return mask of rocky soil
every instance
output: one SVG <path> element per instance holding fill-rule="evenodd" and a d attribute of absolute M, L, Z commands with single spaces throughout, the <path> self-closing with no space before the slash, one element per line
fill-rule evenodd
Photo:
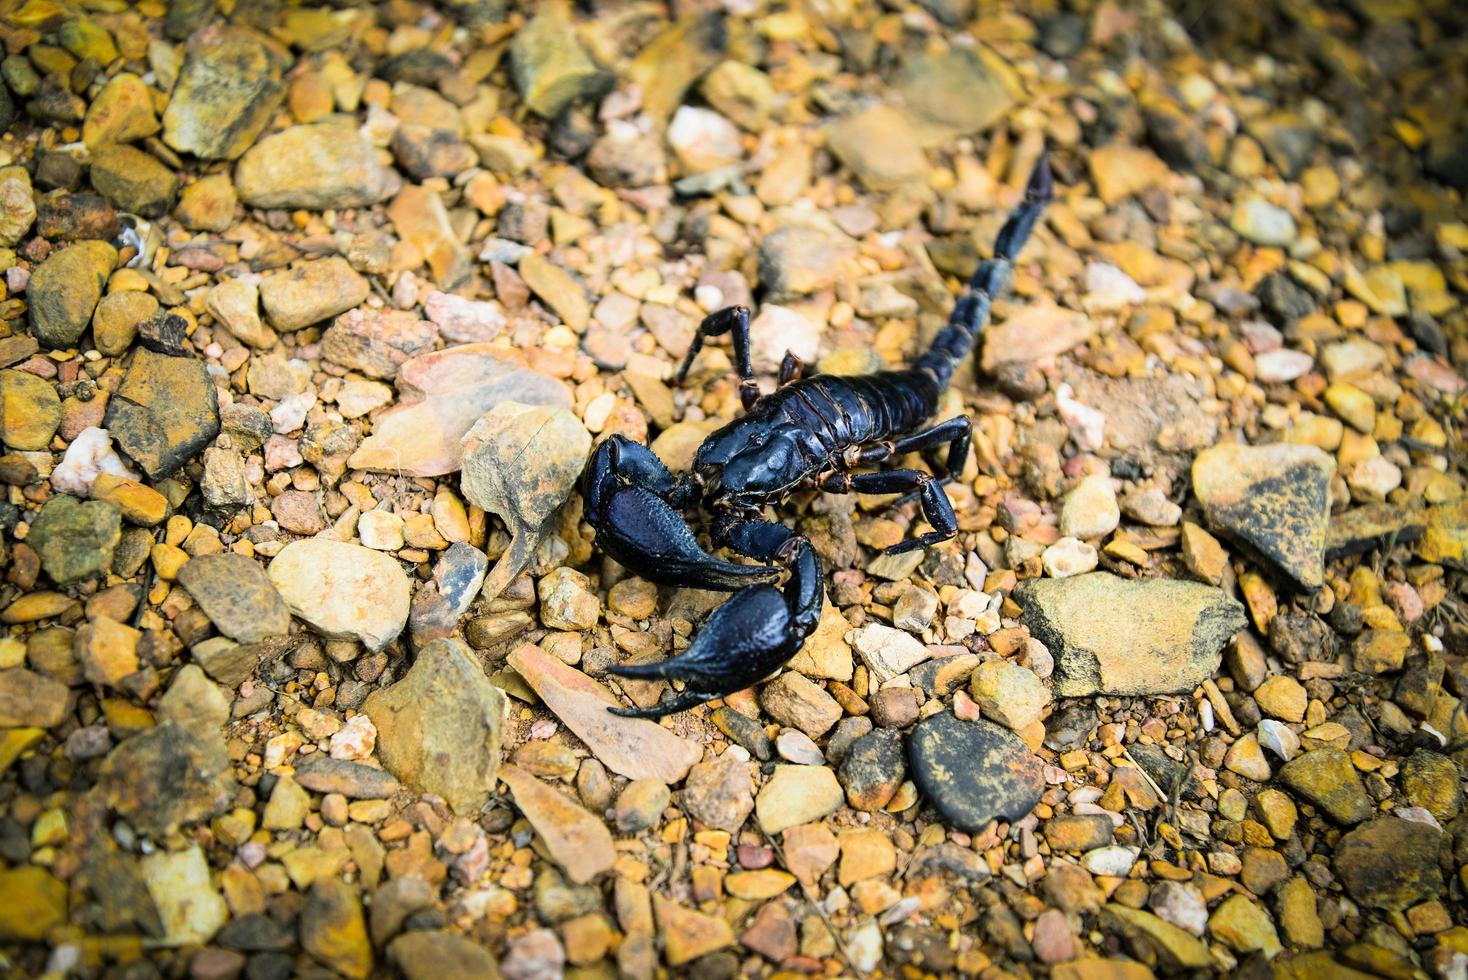
<path fill-rule="evenodd" d="M 1296 977 L 1468 977 L 1468 817 L 1461 812 L 1468 750 L 1468 479 L 1462 435 L 1468 341 L 1468 23 L 1452 0 L 1195 4 L 941 0 L 520 3 L 468 0 L 327 6 L 205 0 L 0 0 L 0 864 L 0 971 L 12 976 L 233 977 L 987 976 L 1109 980 L 1173 974 Z M 656 723 L 612 717 L 608 704 L 652 705 L 674 691 L 606 673 L 683 650 L 721 596 L 644 583 L 595 551 L 575 481 L 594 444 L 620 432 L 679 468 L 740 402 L 725 341 L 704 348 L 685 387 L 671 381 L 702 315 L 735 302 L 754 306 L 754 362 L 767 389 L 786 350 L 837 375 L 906 364 L 940 325 L 1046 146 L 1058 189 L 981 346 L 942 408 L 974 417 L 974 448 L 951 487 L 960 535 L 924 553 L 879 554 L 925 527 L 911 503 L 803 492 L 777 512 L 814 542 L 830 573 L 821 625 L 787 670 L 752 689 Z"/>

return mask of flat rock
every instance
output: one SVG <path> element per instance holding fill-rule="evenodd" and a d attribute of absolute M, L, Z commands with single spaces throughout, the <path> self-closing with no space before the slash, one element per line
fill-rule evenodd
<path fill-rule="evenodd" d="M 931 147 L 949 142 L 953 137 L 981 132 L 998 122 L 1013 105 L 1019 82 L 1014 70 L 990 49 L 980 46 L 951 46 L 941 54 L 921 55 L 910 59 L 896 84 L 896 93 L 904 105 L 921 145 Z M 877 146 L 888 152 L 894 151 L 899 138 L 898 133 L 878 133 Z"/>
<path fill-rule="evenodd" d="M 508 663 L 528 682 L 548 708 L 587 745 L 593 754 L 612 771 L 629 779 L 655 779 L 671 786 L 683 780 L 702 755 L 702 748 L 650 720 L 625 718 L 613 715 L 606 709 L 620 704 L 600 683 L 528 643 L 510 654 Z"/>
<path fill-rule="evenodd" d="M 1314 446 L 1283 444 L 1256 446 L 1225 443 L 1198 454 L 1192 466 L 1193 487 L 1211 527 L 1251 551 L 1302 589 L 1315 590 L 1325 581 L 1323 563 L 1330 508 L 1329 487 L 1336 468 L 1334 459 Z"/>
<path fill-rule="evenodd" d="M 193 35 L 186 48 L 186 57 L 163 118 L 163 139 L 172 149 L 206 159 L 233 159 L 245 152 L 269 122 L 285 92 L 280 68 L 268 48 L 245 31 L 215 26 Z"/>
<path fill-rule="evenodd" d="M 33 270 L 26 290 L 32 332 L 41 345 L 50 348 L 66 348 L 75 345 L 85 330 L 102 295 L 102 288 L 117 263 L 118 252 L 109 242 L 87 240 L 53 252 Z"/>
<path fill-rule="evenodd" d="M 482 946 L 461 935 L 446 931 L 414 931 L 401 934 L 389 944 L 387 950 L 388 956 L 408 980 L 440 980 L 451 977 L 495 977 L 500 972 L 494 956 Z"/>
<path fill-rule="evenodd" d="M 1385 815 L 1364 824 L 1342 837 L 1334 853 L 1334 867 L 1347 891 L 1353 899 L 1365 906 L 1392 911 L 1399 911 L 1440 896 L 1445 886 L 1439 859 L 1448 842 L 1447 836 L 1432 826 Z"/>
<path fill-rule="evenodd" d="M 517 806 L 541 839 L 551 857 L 574 883 L 584 884 L 612 868 L 616 855 L 611 834 L 603 822 L 564 794 L 516 766 L 502 767 L 500 777 L 509 785 Z"/>
<path fill-rule="evenodd" d="M 191 357 L 174 357 L 139 348 L 120 387 L 109 401 L 104 424 L 123 453 L 153 481 L 172 475 L 213 440 L 220 430 L 218 393 L 204 363 Z"/>
<path fill-rule="evenodd" d="M 1066 352 L 1089 340 L 1098 332 L 1098 323 L 1084 313 L 1045 303 L 1027 306 L 986 331 L 982 357 L 982 369 L 988 373 L 1005 364 L 1044 361 Z"/>
<path fill-rule="evenodd" d="M 272 561 L 267 574 L 292 612 L 327 637 L 359 640 L 374 652 L 392 642 L 401 632 L 407 621 L 410 605 L 410 583 L 400 564 L 392 556 L 351 543 L 318 538 L 294 541 L 286 546 Z"/>
<path fill-rule="evenodd" d="M 121 516 L 116 507 L 101 501 L 81 501 L 63 493 L 50 498 L 32 522 L 27 542 L 40 556 L 42 567 L 56 584 L 65 584 L 94 576 L 108 568 L 121 537 Z"/>
<path fill-rule="evenodd" d="M 301 947 L 321 964 L 341 975 L 356 980 L 365 980 L 372 972 L 374 958 L 365 918 L 355 887 L 333 876 L 323 876 L 315 881 L 308 892 L 300 914 Z"/>
<path fill-rule="evenodd" d="M 440 638 L 421 647 L 408 674 L 388 688 L 371 693 L 362 706 L 377 729 L 377 751 L 385 766 L 400 780 L 418 791 L 443 797 L 456 813 L 471 815 L 484 805 L 494 793 L 500 756 L 500 725 L 507 706 L 505 694 L 489 682 L 482 668 L 460 641 Z"/>
<path fill-rule="evenodd" d="M 523 257 L 519 264 L 518 271 L 534 294 L 568 326 L 579 333 L 586 329 L 590 316 L 590 306 L 583 286 L 572 274 L 560 266 L 534 252 Z"/>
<path fill-rule="evenodd" d="M 402 183 L 394 170 L 381 164 L 376 150 L 352 124 L 333 121 L 294 126 L 262 140 L 242 156 L 235 170 L 235 185 L 242 202 L 258 208 L 305 208 L 315 210 L 363 207 L 382 201 L 396 192 Z"/>
<path fill-rule="evenodd" d="M 70 693 L 66 684 L 45 675 L 20 667 L 0 670 L 0 728 L 47 728 L 60 724 L 65 718 L 70 702 Z"/>
<path fill-rule="evenodd" d="M 289 632 L 291 612 L 263 568 L 253 559 L 233 553 L 197 556 L 183 565 L 178 574 L 178 581 L 210 619 L 221 633 L 241 643 L 253 643 L 272 636 L 283 636 Z"/>
<path fill-rule="evenodd" d="M 931 654 L 924 644 L 906 632 L 878 623 L 871 623 L 856 631 L 853 646 L 875 679 L 880 683 L 884 683 L 929 659 Z"/>
<path fill-rule="evenodd" d="M 400 786 L 397 780 L 386 771 L 355 761 L 334 758 L 322 753 L 316 753 L 296 765 L 296 781 L 303 787 L 319 794 L 339 793 L 350 799 L 386 799 L 398 792 Z"/>
<path fill-rule="evenodd" d="M 653 894 L 653 910 L 659 933 L 663 942 L 665 960 L 670 967 L 679 967 L 734 943 L 734 931 L 724 918 L 688 909 L 658 894 Z"/>
<path fill-rule="evenodd" d="M 765 834 L 775 834 L 789 827 L 818 820 L 840 808 L 846 799 L 833 770 L 823 766 L 777 765 L 771 778 L 760 790 L 756 798 L 756 816 Z"/>
<path fill-rule="evenodd" d="M 303 263 L 290 270 L 272 274 L 262 279 L 259 285 L 260 298 L 271 325 L 280 331 L 293 331 L 322 321 L 352 309 L 364 301 L 370 291 L 369 283 L 342 258 L 330 257 L 315 261 Z M 420 350 L 427 346 L 426 340 L 420 340 L 416 349 Z M 432 331 L 428 330 L 427 340 L 431 340 Z M 375 376 L 390 377 L 390 373 Z M 409 316 L 414 323 L 420 322 Z"/>
<path fill-rule="evenodd" d="M 1374 808 L 1349 757 L 1342 751 L 1332 748 L 1319 748 L 1306 753 L 1285 764 L 1279 771 L 1279 780 L 1296 794 L 1318 807 L 1333 821 L 1348 825 L 1357 824 L 1371 817 Z"/>
<path fill-rule="evenodd" d="M 97 788 L 101 798 L 140 833 L 159 839 L 183 825 L 206 821 L 227 809 L 234 796 L 235 786 L 221 737 L 209 745 L 173 721 L 165 721 L 127 739 L 109 753 L 98 774 Z"/>
<path fill-rule="evenodd" d="M 401 364 L 396 381 L 400 404 L 375 418 L 372 433 L 349 458 L 350 467 L 376 471 L 399 472 L 414 476 L 437 476 L 459 470 L 464 454 L 463 438 L 474 424 L 497 404 L 510 399 L 525 404 L 571 408 L 571 397 L 563 383 L 528 369 L 510 352 L 483 344 L 471 344 L 420 355 Z"/>
<path fill-rule="evenodd" d="M 224 899 L 211 880 L 208 862 L 202 849 L 197 845 L 178 852 L 159 851 L 145 856 L 140 862 L 141 874 L 163 927 L 162 945 L 183 946 L 207 943 L 228 919 L 229 910 Z"/>
<path fill-rule="evenodd" d="M 912 776 L 921 792 L 954 828 L 973 834 L 981 830 L 993 819 L 1018 820 L 1032 811 L 1045 789 L 1041 763 L 1017 735 L 988 721 L 965 722 L 944 711 L 921 722 L 911 732 L 908 749 Z"/>
<path fill-rule="evenodd" d="M 0 870 L 0 939 L 13 942 L 41 943 L 53 928 L 65 924 L 68 910 L 67 887 L 46 869 L 35 865 L 23 865 L 19 867 Z"/>
<path fill-rule="evenodd" d="M 546 119 L 554 119 L 572 102 L 581 97 L 603 89 L 603 73 L 582 48 L 567 4 L 553 2 L 540 5 L 538 14 L 516 32 L 510 48 L 511 74 L 526 105 L 534 112 Z"/>
<path fill-rule="evenodd" d="M 24 371 L 3 369 L 0 373 L 0 440 L 8 450 L 35 451 L 48 449 L 62 418 L 61 400 L 51 382 Z"/>
<path fill-rule="evenodd" d="M 1243 606 L 1220 590 L 1199 583 L 1161 579 L 1127 580 L 1106 572 L 1095 572 L 1062 579 L 1030 580 L 1021 584 L 1014 595 L 1023 607 L 1022 620 L 1054 656 L 1056 693 L 1064 698 L 1092 694 L 1157 694 L 1187 692 L 1212 676 L 1220 664 L 1224 644 L 1247 623 Z"/>

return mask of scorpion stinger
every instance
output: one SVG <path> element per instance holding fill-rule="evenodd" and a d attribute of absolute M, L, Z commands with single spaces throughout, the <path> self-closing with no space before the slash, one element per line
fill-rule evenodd
<path fill-rule="evenodd" d="M 931 424 L 943 393 L 986 325 L 994 298 L 1007 287 L 1015 263 L 1053 192 L 1047 157 L 1042 152 L 1020 202 L 1000 229 L 992 257 L 981 262 L 931 346 L 906 369 L 855 376 L 800 376 L 800 363 L 787 355 L 777 390 L 761 396 L 752 376 L 748 308 L 734 306 L 711 315 L 699 326 L 680 378 L 707 337 L 731 336 L 745 414 L 710 434 L 696 451 L 691 474 L 675 478 L 648 449 L 617 435 L 605 441 L 594 454 L 585 477 L 586 514 L 604 551 L 639 575 L 659 583 L 738 591 L 712 614 L 686 651 L 662 663 L 615 666 L 610 671 L 624 677 L 682 681 L 686 690 L 650 708 L 611 710 L 641 717 L 655 717 L 733 693 L 765 678 L 793 657 L 819 620 L 824 594 L 823 571 L 808 541 L 784 526 L 757 518 L 764 509 L 803 489 L 865 493 L 915 493 L 928 529 L 886 550 L 896 552 L 936 545 L 957 535 L 958 521 L 942 485 L 962 470 L 971 448 L 971 421 L 963 415 Z M 723 561 L 703 551 L 680 513 L 697 505 L 714 516 L 713 543 L 765 564 L 745 565 Z M 946 447 L 939 475 L 915 469 L 870 470 L 913 451 L 937 455 Z M 783 588 L 758 580 L 775 578 L 783 570 L 789 573 Z"/>

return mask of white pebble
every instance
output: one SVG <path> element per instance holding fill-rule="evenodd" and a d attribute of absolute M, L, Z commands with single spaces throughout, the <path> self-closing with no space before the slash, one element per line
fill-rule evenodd
<path fill-rule="evenodd" d="M 95 427 L 88 427 L 80 432 L 68 447 L 62 460 L 51 473 L 51 483 L 54 489 L 79 497 L 89 497 L 93 481 L 104 472 L 131 479 L 139 479 L 139 475 L 127 466 L 113 448 L 109 431 Z"/>

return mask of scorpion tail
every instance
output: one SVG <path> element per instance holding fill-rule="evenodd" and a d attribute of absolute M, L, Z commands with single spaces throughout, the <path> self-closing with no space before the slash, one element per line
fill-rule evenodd
<path fill-rule="evenodd" d="M 928 374 L 935 380 L 940 391 L 949 383 L 959 364 L 974 347 L 988 320 L 993 300 L 1007 288 L 1015 259 L 1023 248 L 1053 194 L 1053 183 L 1047 154 L 1042 152 L 1029 178 L 1023 200 L 1011 213 L 998 234 L 993 257 L 981 262 L 964 292 L 958 300 L 947 324 L 936 336 L 930 348 L 914 363 L 914 371 Z"/>

